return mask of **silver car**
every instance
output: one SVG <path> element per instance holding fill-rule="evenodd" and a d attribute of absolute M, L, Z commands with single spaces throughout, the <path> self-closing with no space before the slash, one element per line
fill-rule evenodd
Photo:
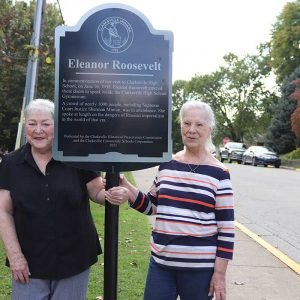
<path fill-rule="evenodd" d="M 231 163 L 232 161 L 236 161 L 240 164 L 242 162 L 242 158 L 243 154 L 246 150 L 246 148 L 245 144 L 238 142 L 229 142 L 219 149 L 219 154 L 221 162 L 225 161 L 223 160 L 228 160 L 228 163 Z"/>

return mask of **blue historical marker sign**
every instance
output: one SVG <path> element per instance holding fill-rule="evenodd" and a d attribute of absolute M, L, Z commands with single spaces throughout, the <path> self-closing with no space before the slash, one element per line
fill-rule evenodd
<path fill-rule="evenodd" d="M 98 170 L 102 169 L 102 163 L 115 165 L 122 164 L 125 169 L 137 169 L 144 164 L 157 164 L 169 160 L 172 154 L 171 127 L 171 79 L 173 40 L 173 34 L 168 31 L 155 30 L 145 16 L 129 6 L 118 4 L 108 4 L 97 7 L 84 15 L 75 27 L 58 26 L 55 34 L 56 56 L 55 101 L 56 105 L 55 125 L 54 157 L 59 160 L 75 164 L 84 164 Z"/>

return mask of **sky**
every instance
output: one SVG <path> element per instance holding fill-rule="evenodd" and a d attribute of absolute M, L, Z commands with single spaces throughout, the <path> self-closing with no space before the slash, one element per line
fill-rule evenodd
<path fill-rule="evenodd" d="M 250 54 L 256 54 L 258 45 L 270 40 L 272 26 L 287 3 L 293 1 L 283 0 L 187 0 L 182 1 L 166 0 L 121 0 L 117 1 L 87 0 L 59 0 L 60 6 L 66 26 L 74 26 L 86 12 L 100 5 L 110 3 L 120 3 L 128 5 L 141 12 L 150 22 L 156 30 L 167 30 L 173 32 L 174 41 L 172 81 L 179 80 L 189 80 L 197 74 L 208 74 L 215 71 L 224 63 L 223 56 L 231 52 L 241 57 Z M 46 2 L 56 2 L 57 0 L 50 0 Z"/>

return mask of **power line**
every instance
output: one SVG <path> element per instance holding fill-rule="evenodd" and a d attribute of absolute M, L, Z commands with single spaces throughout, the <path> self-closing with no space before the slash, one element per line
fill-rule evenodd
<path fill-rule="evenodd" d="M 59 10 L 63 24 L 64 26 L 65 24 L 65 23 L 62 13 L 60 4 L 59 0 L 56 0 Z"/>

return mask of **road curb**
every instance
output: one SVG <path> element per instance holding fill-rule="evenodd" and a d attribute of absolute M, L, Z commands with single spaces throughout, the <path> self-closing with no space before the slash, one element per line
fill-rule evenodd
<path fill-rule="evenodd" d="M 259 244 L 265 248 L 271 253 L 275 256 L 291 269 L 300 276 L 300 264 L 299 264 L 290 258 L 285 254 L 276 248 L 271 245 L 256 234 L 237 221 L 235 221 L 235 226 L 244 233 L 254 240 Z"/>

